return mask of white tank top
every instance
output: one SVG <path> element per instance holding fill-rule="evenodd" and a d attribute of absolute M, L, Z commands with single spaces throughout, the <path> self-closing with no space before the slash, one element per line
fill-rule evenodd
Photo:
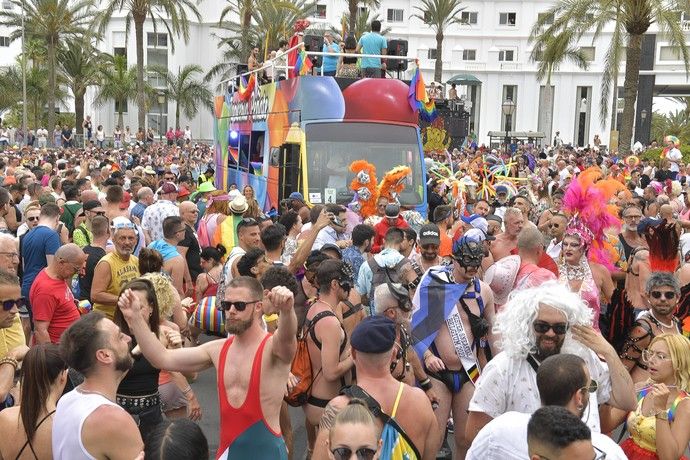
<path fill-rule="evenodd" d="M 76 390 L 72 390 L 61 397 L 57 404 L 52 430 L 52 451 L 54 460 L 80 460 L 85 459 L 96 460 L 83 446 L 81 435 L 82 427 L 86 418 L 98 408 L 104 405 L 120 407 L 100 394 L 82 393 Z"/>

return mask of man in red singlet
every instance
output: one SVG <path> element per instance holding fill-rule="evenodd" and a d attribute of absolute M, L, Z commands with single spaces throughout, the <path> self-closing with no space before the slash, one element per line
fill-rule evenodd
<path fill-rule="evenodd" d="M 269 300 L 280 313 L 278 327 L 274 334 L 266 333 L 261 324 L 263 288 L 258 280 L 247 277 L 236 277 L 229 282 L 220 304 L 225 313 L 225 326 L 230 338 L 210 341 L 196 348 L 165 349 L 142 318 L 137 297 L 130 292 L 123 293 L 118 304 L 145 357 L 157 368 L 171 371 L 198 372 L 212 366 L 216 367 L 220 406 L 220 441 L 216 459 L 287 460 L 287 451 L 279 427 L 279 415 L 291 364 L 296 348 L 297 319 L 294 310 L 294 295 L 287 287 L 275 286 L 268 295 Z"/>

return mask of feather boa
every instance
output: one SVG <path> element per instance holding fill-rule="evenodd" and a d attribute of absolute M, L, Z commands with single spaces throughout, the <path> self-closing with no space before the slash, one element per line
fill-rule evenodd
<path fill-rule="evenodd" d="M 379 197 L 386 197 L 390 203 L 399 203 L 398 196 L 401 193 L 405 186 L 404 179 L 412 173 L 410 166 L 402 166 L 402 165 L 394 168 L 386 173 L 383 178 L 378 187 Z"/>
<path fill-rule="evenodd" d="M 576 234 L 580 235 L 583 228 L 589 230 L 592 235 L 591 245 L 588 252 L 589 259 L 605 266 L 610 270 L 614 270 L 617 253 L 606 237 L 606 231 L 620 228 L 621 222 L 618 217 L 618 207 L 610 203 L 611 198 L 618 192 L 626 189 L 620 182 L 610 179 L 603 179 L 602 171 L 597 167 L 591 167 L 582 172 L 567 188 L 563 201 L 563 210 L 573 218 L 569 226 L 570 234 Z"/>
<path fill-rule="evenodd" d="M 376 169 L 374 165 L 364 160 L 356 160 L 350 164 L 349 169 L 355 176 L 350 185 L 351 190 L 355 193 L 355 200 L 359 201 L 360 209 L 360 213 L 362 217 L 366 218 L 377 213 L 376 205 L 378 198 L 377 182 L 376 173 Z"/>
<path fill-rule="evenodd" d="M 646 226 L 644 234 L 645 238 L 649 246 L 649 261 L 651 270 L 665 272 L 674 273 L 678 267 L 679 261 L 678 246 L 679 248 L 679 238 L 675 224 L 664 222 L 655 226 Z"/>

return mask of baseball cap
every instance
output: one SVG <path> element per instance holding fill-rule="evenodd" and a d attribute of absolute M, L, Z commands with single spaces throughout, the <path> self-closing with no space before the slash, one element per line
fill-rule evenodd
<path fill-rule="evenodd" d="M 437 225 L 432 223 L 433 224 L 426 224 L 421 227 L 419 233 L 419 242 L 420 246 L 424 246 L 428 244 L 433 244 L 440 245 L 440 231 Z"/>
<path fill-rule="evenodd" d="M 85 211 L 90 211 L 96 208 L 101 207 L 102 207 L 101 203 L 97 200 L 87 200 L 83 205 L 84 212 Z"/>
<path fill-rule="evenodd" d="M 210 182 L 206 181 L 197 187 L 197 192 L 201 193 L 205 193 L 215 191 L 216 189 L 214 185 Z"/>
<path fill-rule="evenodd" d="M 335 244 L 331 243 L 325 243 L 320 249 L 321 253 L 322 252 L 326 250 L 331 250 L 336 251 L 341 259 L 342 259 L 342 252 L 340 248 Z"/>
<path fill-rule="evenodd" d="M 507 187 L 503 185 L 500 185 L 495 188 L 496 194 L 503 193 L 508 193 L 508 191 Z"/>
<path fill-rule="evenodd" d="M 289 200 L 298 200 L 302 202 L 304 202 L 304 198 L 302 194 L 299 192 L 292 192 L 289 196 Z"/>
<path fill-rule="evenodd" d="M 485 233 L 489 232 L 488 231 L 488 224 L 487 220 L 483 217 L 477 214 L 474 214 L 470 216 L 464 216 L 460 219 L 465 223 L 472 226 L 473 228 L 478 229 Z"/>
<path fill-rule="evenodd" d="M 400 212 L 400 206 L 394 203 L 390 203 L 392 204 L 387 204 L 385 208 L 385 216 L 388 218 L 396 218 L 399 216 Z"/>
<path fill-rule="evenodd" d="M 471 241 L 481 242 L 486 240 L 491 241 L 497 239 L 493 236 L 488 234 L 477 228 L 472 228 L 466 232 L 463 236 L 466 240 Z"/>
<path fill-rule="evenodd" d="M 179 192 L 177 187 L 174 183 L 170 182 L 164 182 L 160 188 L 159 190 L 159 194 L 164 194 L 175 193 Z"/>
<path fill-rule="evenodd" d="M 185 197 L 190 195 L 190 191 L 184 186 L 180 186 L 178 194 L 178 198 Z"/>

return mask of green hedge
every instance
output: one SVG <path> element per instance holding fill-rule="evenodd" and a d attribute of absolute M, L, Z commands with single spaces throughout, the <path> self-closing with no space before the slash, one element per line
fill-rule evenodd
<path fill-rule="evenodd" d="M 661 153 L 663 150 L 663 148 L 653 148 L 645 151 L 641 156 L 641 158 L 651 160 L 655 160 L 658 165 L 658 161 L 661 157 Z M 682 154 L 684 163 L 686 164 L 690 163 L 690 145 L 681 145 L 679 148 Z"/>

